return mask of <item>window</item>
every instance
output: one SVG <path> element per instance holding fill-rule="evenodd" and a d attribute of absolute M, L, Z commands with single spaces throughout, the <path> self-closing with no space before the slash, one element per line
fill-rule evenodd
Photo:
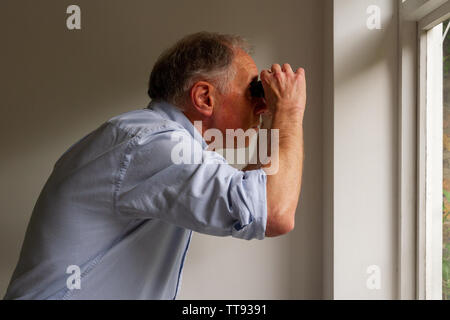
<path fill-rule="evenodd" d="M 448 242 L 448 226 L 446 222 L 450 208 L 450 166 L 446 165 L 450 162 L 450 123 L 450 113 L 445 104 L 444 97 L 446 75 L 445 70 L 446 66 L 444 52 L 444 35 L 447 30 L 448 21 L 443 21 L 449 16 L 450 8 L 448 2 L 428 14 L 418 22 L 419 50 L 419 146 L 420 151 L 418 164 L 419 174 L 418 246 L 419 295 L 425 299 L 448 299 L 449 294 L 448 285 L 448 251 L 446 246 Z"/>
<path fill-rule="evenodd" d="M 400 30 L 401 42 L 400 61 L 401 71 L 400 88 L 401 92 L 400 103 L 400 202 L 399 213 L 400 243 L 399 248 L 400 298 L 437 299 L 450 299 L 449 284 L 449 248 L 450 191 L 450 38 L 448 31 L 450 12 L 450 0 L 400 0 Z M 416 184 L 414 195 L 417 200 L 415 210 L 406 205 L 411 198 L 407 191 L 410 184 Z M 418 85 L 411 85 L 411 79 L 415 73 Z M 416 169 L 413 174 L 410 168 L 409 163 L 416 163 Z M 417 57 L 413 59 L 411 52 L 416 52 Z M 416 152 L 411 152 L 413 144 Z M 411 123 L 416 123 L 411 130 Z M 417 64 L 410 63 L 416 59 Z M 413 287 L 407 284 L 414 282 Z"/>

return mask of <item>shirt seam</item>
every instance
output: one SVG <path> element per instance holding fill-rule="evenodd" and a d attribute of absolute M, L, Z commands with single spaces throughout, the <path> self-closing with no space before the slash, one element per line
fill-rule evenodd
<path fill-rule="evenodd" d="M 193 231 L 191 230 L 190 229 L 190 234 L 183 254 L 179 270 L 177 282 L 176 286 L 176 290 L 174 296 L 172 300 L 176 300 L 176 298 L 178 294 L 179 289 L 181 286 L 182 271 L 183 269 L 186 256 L 190 243 Z"/>

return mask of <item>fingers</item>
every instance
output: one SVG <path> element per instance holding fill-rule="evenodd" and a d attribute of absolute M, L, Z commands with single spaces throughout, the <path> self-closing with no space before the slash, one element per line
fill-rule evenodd
<path fill-rule="evenodd" d="M 278 64 L 272 64 L 271 69 L 263 70 L 260 75 L 261 79 L 263 80 L 267 79 L 268 76 L 282 76 L 285 72 L 285 74 L 290 75 L 304 76 L 305 74 L 305 70 L 301 67 L 296 70 L 295 74 L 290 64 L 286 63 L 281 66 Z"/>
<path fill-rule="evenodd" d="M 292 75 L 293 73 L 293 71 L 290 65 L 286 63 L 284 65 L 283 63 L 282 70 L 286 73 Z"/>
<path fill-rule="evenodd" d="M 273 64 L 271 68 L 272 72 L 275 74 L 280 73 L 282 72 L 281 68 L 279 64 Z"/>
<path fill-rule="evenodd" d="M 306 77 L 305 70 L 301 67 L 297 69 L 296 74 L 299 79 L 300 77 L 302 81 L 304 86 L 306 86 Z"/>
<path fill-rule="evenodd" d="M 278 74 L 285 73 L 290 75 L 294 74 L 294 73 L 290 64 L 286 63 L 281 67 L 279 64 L 273 64 L 270 70 L 273 74 Z M 270 72 L 270 71 L 268 72 L 269 74 Z M 299 69 L 301 69 L 300 67 Z"/>
<path fill-rule="evenodd" d="M 305 74 L 305 70 L 301 67 L 297 69 L 296 72 L 297 75 L 304 75 Z"/>
<path fill-rule="evenodd" d="M 262 81 L 266 81 L 269 76 L 271 71 L 269 70 L 263 70 L 260 74 L 260 78 Z"/>

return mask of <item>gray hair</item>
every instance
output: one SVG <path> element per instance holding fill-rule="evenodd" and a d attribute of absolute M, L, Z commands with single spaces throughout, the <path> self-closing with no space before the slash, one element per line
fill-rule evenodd
<path fill-rule="evenodd" d="M 199 32 L 186 36 L 180 40 L 174 45 L 162 53 L 155 64 L 150 76 L 148 94 L 152 100 L 160 101 L 163 100 L 180 107 L 187 103 L 189 91 L 195 83 L 202 80 L 207 81 L 214 85 L 220 93 L 224 94 L 228 93 L 230 81 L 235 77 L 236 71 L 232 64 L 237 49 L 240 49 L 249 54 L 254 50 L 245 39 L 240 36 L 207 32 Z"/>

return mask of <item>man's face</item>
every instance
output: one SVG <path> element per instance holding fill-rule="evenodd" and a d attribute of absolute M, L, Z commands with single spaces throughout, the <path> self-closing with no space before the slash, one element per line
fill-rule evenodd
<path fill-rule="evenodd" d="M 236 71 L 236 75 L 229 85 L 229 89 L 228 93 L 224 95 L 220 95 L 219 106 L 214 109 L 214 127 L 220 130 L 225 138 L 226 129 L 242 129 L 245 131 L 251 128 L 256 128 L 260 123 L 260 114 L 267 112 L 267 107 L 263 98 L 253 98 L 250 93 L 250 83 L 258 79 L 258 70 L 254 61 L 248 54 L 241 50 L 236 55 L 233 64 Z"/>

